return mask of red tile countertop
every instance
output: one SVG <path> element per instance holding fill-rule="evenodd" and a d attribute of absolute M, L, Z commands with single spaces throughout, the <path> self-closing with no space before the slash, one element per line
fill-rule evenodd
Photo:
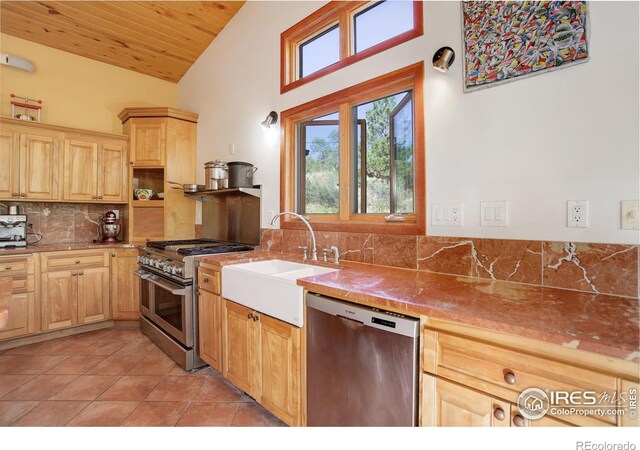
<path fill-rule="evenodd" d="M 56 244 L 40 245 L 34 244 L 30 245 L 25 248 L 16 248 L 8 249 L 0 248 L 0 257 L 35 253 L 61 251 L 71 251 L 97 249 L 122 248 L 135 248 L 135 246 L 127 243 L 99 243 L 85 243 L 63 244 Z"/>
<path fill-rule="evenodd" d="M 639 303 L 637 299 L 591 294 L 574 291 L 513 283 L 346 262 L 340 262 L 340 271 L 297 280 L 298 284 L 313 292 L 363 304 L 401 311 L 414 316 L 422 315 L 461 323 L 548 342 L 636 362 L 640 361 Z M 302 262 L 300 256 L 260 251 L 209 256 L 198 258 L 202 263 L 219 266 L 271 259 L 284 259 Z"/>

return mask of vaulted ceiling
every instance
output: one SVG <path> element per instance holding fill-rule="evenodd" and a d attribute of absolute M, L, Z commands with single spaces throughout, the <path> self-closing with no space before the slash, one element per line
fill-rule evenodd
<path fill-rule="evenodd" d="M 47 46 L 173 82 L 178 81 L 242 6 L 245 1 L 20 1 L 1 1 L 0 2 L 0 32 Z"/>

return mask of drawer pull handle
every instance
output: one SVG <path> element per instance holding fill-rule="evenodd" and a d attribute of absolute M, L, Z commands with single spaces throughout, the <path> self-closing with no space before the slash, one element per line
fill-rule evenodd
<path fill-rule="evenodd" d="M 116 255 L 117 254 L 113 253 L 112 252 L 111 257 L 116 257 Z"/>
<path fill-rule="evenodd" d="M 204 277 L 203 281 L 205 282 L 203 283 L 209 283 L 209 279 L 208 277 Z"/>
<path fill-rule="evenodd" d="M 252 317 L 254 317 L 252 313 L 249 313 L 247 316 L 250 320 L 254 318 Z"/>
<path fill-rule="evenodd" d="M 104 198 L 101 196 L 96 197 L 101 200 Z"/>
<path fill-rule="evenodd" d="M 505 411 L 500 407 L 496 407 L 493 412 L 494 417 L 498 420 L 501 421 L 505 419 Z"/>
<path fill-rule="evenodd" d="M 6 265 L 5 270 L 11 270 L 12 268 L 12 266 L 7 266 Z"/>
<path fill-rule="evenodd" d="M 517 382 L 517 378 L 515 374 L 511 371 L 506 371 L 504 375 L 504 378 L 505 382 L 511 385 L 513 385 Z"/>
<path fill-rule="evenodd" d="M 253 321 L 257 321 L 259 320 L 259 316 L 258 315 L 254 315 L 253 317 Z"/>
<path fill-rule="evenodd" d="M 523 417 L 519 415 L 515 415 L 513 418 L 513 424 L 517 427 L 524 427 L 525 425 L 525 421 Z"/>
<path fill-rule="evenodd" d="M 18 193 L 14 193 L 13 192 L 12 197 L 19 197 L 19 194 Z"/>
<path fill-rule="evenodd" d="M 71 274 L 72 276 L 76 276 L 77 274 L 77 272 L 72 272 Z"/>
<path fill-rule="evenodd" d="M 97 199 L 97 197 L 95 196 L 90 197 L 93 199 Z"/>
<path fill-rule="evenodd" d="M 26 194 L 21 193 L 20 196 L 20 197 L 24 197 L 22 198 L 26 197 Z"/>
<path fill-rule="evenodd" d="M 76 260 L 75 263 L 76 264 L 80 264 L 80 260 Z"/>
<path fill-rule="evenodd" d="M 78 274 L 80 276 L 84 275 L 84 272 L 83 271 L 79 271 Z"/>

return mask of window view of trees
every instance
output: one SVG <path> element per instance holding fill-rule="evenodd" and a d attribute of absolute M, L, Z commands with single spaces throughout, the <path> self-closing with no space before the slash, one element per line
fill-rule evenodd
<path fill-rule="evenodd" d="M 354 213 L 414 213 L 413 103 L 411 90 L 353 107 L 354 125 L 352 194 Z M 300 208 L 304 214 L 338 214 L 340 202 L 339 193 L 339 130 L 338 113 L 299 123 L 299 162 L 305 179 L 300 179 Z"/>
<path fill-rule="evenodd" d="M 300 194 L 304 214 L 339 214 L 339 126 L 336 112 L 335 117 L 327 116 L 300 124 L 300 141 L 303 145 L 304 151 L 300 153 L 301 164 L 305 169 L 300 172 L 305 174 L 304 180 L 299 180 L 302 187 Z"/>
<path fill-rule="evenodd" d="M 354 114 L 357 118 L 356 128 L 357 142 L 356 148 L 358 199 L 355 213 L 412 213 L 414 209 L 413 204 L 413 129 L 412 92 L 404 92 L 355 107 Z M 365 131 L 363 136 L 361 129 L 363 122 Z M 362 168 L 363 160 L 365 165 L 364 175 Z M 362 150 L 364 140 L 364 155 Z"/>

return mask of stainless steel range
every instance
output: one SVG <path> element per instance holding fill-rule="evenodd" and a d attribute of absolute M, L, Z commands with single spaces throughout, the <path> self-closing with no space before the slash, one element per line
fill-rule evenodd
<path fill-rule="evenodd" d="M 202 239 L 147 242 L 146 247 L 139 247 L 138 270 L 134 273 L 140 278 L 141 330 L 187 371 L 207 365 L 198 357 L 198 316 L 195 292 L 195 263 L 198 256 L 233 252 L 252 251 L 260 244 L 260 189 L 236 189 L 225 191 L 217 191 L 215 195 L 200 194 L 196 199 L 202 201 L 203 233 L 206 237 Z"/>
<path fill-rule="evenodd" d="M 141 330 L 187 371 L 206 365 L 197 355 L 197 315 L 194 291 L 195 256 L 254 250 L 254 246 L 215 240 L 189 240 L 187 241 L 169 241 L 149 242 L 146 247 L 139 247 L 140 253 L 137 257 L 139 268 L 135 273 L 140 279 L 141 317 Z"/>

